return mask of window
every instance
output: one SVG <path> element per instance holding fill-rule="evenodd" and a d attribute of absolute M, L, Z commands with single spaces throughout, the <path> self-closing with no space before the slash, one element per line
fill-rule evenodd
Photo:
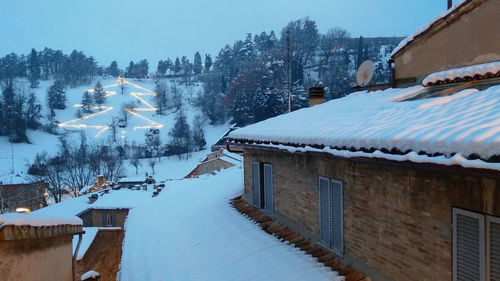
<path fill-rule="evenodd" d="M 330 249 L 335 253 L 342 256 L 344 247 L 343 246 L 343 191 L 342 182 L 337 180 L 331 179 L 324 177 L 319 177 L 319 220 L 320 242 L 321 244 Z"/>
<path fill-rule="evenodd" d="M 274 181 L 273 168 L 271 164 L 258 162 L 252 162 L 252 199 L 254 208 L 264 209 L 267 214 L 272 216 L 274 213 Z"/>
<path fill-rule="evenodd" d="M 471 280 L 486 281 L 500 280 L 500 218 L 468 211 L 461 209 L 453 208 L 453 281 Z"/>
<path fill-rule="evenodd" d="M 107 227 L 111 227 L 116 226 L 116 221 L 115 214 L 109 213 L 104 213 L 106 214 L 102 214 L 102 226 Z"/>

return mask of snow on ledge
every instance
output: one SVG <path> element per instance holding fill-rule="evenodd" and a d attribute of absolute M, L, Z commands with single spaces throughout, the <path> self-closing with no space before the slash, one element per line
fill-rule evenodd
<path fill-rule="evenodd" d="M 9 213 L 0 215 L 0 226 L 12 225 L 25 226 L 32 226 L 36 227 L 47 226 L 70 225 L 84 225 L 81 219 L 75 216 L 61 215 L 50 215 L 34 213 L 30 213 L 26 214 L 22 213 Z"/>
<path fill-rule="evenodd" d="M 288 151 L 292 153 L 297 152 L 320 152 L 327 153 L 331 155 L 346 158 L 354 158 L 359 157 L 376 158 L 397 161 L 408 161 L 418 163 L 426 163 L 443 165 L 448 166 L 458 165 L 467 168 L 487 169 L 500 171 L 500 163 L 491 163 L 480 160 L 468 160 L 459 153 L 455 154 L 454 156 L 449 158 L 442 156 L 431 157 L 426 155 L 420 155 L 413 151 L 408 153 L 409 154 L 401 155 L 387 154 L 377 150 L 372 153 L 363 152 L 361 151 L 355 152 L 333 149 L 328 146 L 322 149 L 319 149 L 308 146 L 302 147 L 295 147 L 282 145 L 264 144 L 257 144 L 260 146 L 280 149 Z"/>
<path fill-rule="evenodd" d="M 483 76 L 489 73 L 494 74 L 500 72 L 500 61 L 494 62 L 481 64 L 460 68 L 451 69 L 433 73 L 427 76 L 423 81 L 424 86 L 435 83 L 439 81 L 453 80 L 457 78 L 473 77 L 477 75 Z"/>
<path fill-rule="evenodd" d="M 83 280 L 88 280 L 92 278 L 102 277 L 101 276 L 98 272 L 97 272 L 93 270 L 91 270 L 87 272 L 82 275 L 80 280 L 85 281 Z"/>

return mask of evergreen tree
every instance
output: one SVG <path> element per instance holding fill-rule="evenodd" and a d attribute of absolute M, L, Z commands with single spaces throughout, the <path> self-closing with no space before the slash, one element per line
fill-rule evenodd
<path fill-rule="evenodd" d="M 94 89 L 94 100 L 100 109 L 102 105 L 105 101 L 105 96 L 106 94 L 100 81 L 98 81 L 95 86 Z"/>
<path fill-rule="evenodd" d="M 8 136 L 11 142 L 29 142 L 26 134 L 26 121 L 24 117 L 23 111 L 24 103 L 24 99 L 21 95 L 16 97 L 12 83 L 8 83 L 3 92 L 4 101 L 3 106 L 3 122 L 2 126 L 3 134 Z"/>
<path fill-rule="evenodd" d="M 30 54 L 28 58 L 28 65 L 29 71 L 28 80 L 29 78 L 31 88 L 35 88 L 38 87 L 41 73 L 40 72 L 40 65 L 39 61 L 38 54 L 35 49 L 32 49 Z"/>
<path fill-rule="evenodd" d="M 201 57 L 199 53 L 200 52 L 196 52 L 194 57 L 193 66 L 193 70 L 195 74 L 200 74 L 202 69 L 202 62 Z"/>
<path fill-rule="evenodd" d="M 111 76 L 114 77 L 118 77 L 120 75 L 120 71 L 118 67 L 118 65 L 116 61 L 112 61 L 110 65 L 106 70 L 106 73 Z"/>
<path fill-rule="evenodd" d="M 90 92 L 86 91 L 85 91 L 82 98 L 82 105 L 83 111 L 87 113 L 91 112 L 91 108 L 93 105 L 93 98 Z"/>
<path fill-rule="evenodd" d="M 155 100 L 158 114 L 163 115 L 167 105 L 168 100 L 167 99 L 166 85 L 165 84 L 157 83 L 155 89 L 156 97 L 155 95 Z"/>
<path fill-rule="evenodd" d="M 182 159 L 182 154 L 186 154 L 186 158 L 189 158 L 189 153 L 191 149 L 191 132 L 185 114 L 181 109 L 175 119 L 175 123 L 173 127 L 169 133 L 171 140 L 169 144 L 170 151 L 169 151 L 171 155 L 177 155 Z"/>
<path fill-rule="evenodd" d="M 135 67 L 135 65 L 133 61 L 130 61 L 129 65 L 126 69 L 125 76 L 128 77 L 134 77 Z"/>
<path fill-rule="evenodd" d="M 212 65 L 212 59 L 210 55 L 211 54 L 206 54 L 205 57 L 205 62 L 204 64 L 205 68 L 205 72 L 209 72 Z"/>
<path fill-rule="evenodd" d="M 157 74 L 161 76 L 159 77 L 163 77 L 165 74 L 168 68 L 167 61 L 160 60 L 158 63 L 157 70 Z"/>
<path fill-rule="evenodd" d="M 40 125 L 39 121 L 41 117 L 41 106 L 38 102 L 34 93 L 32 91 L 28 96 L 25 115 L 26 123 L 27 128 L 32 129 L 37 129 L 41 126 Z"/>
<path fill-rule="evenodd" d="M 57 80 L 48 88 L 47 93 L 47 99 L 48 105 L 51 110 L 52 114 L 54 109 L 65 109 L 66 107 L 66 93 L 63 84 L 61 80 Z"/>
<path fill-rule="evenodd" d="M 174 67 L 174 74 L 176 75 L 180 72 L 181 68 L 181 64 L 179 59 L 180 58 L 176 57 Z"/>
<path fill-rule="evenodd" d="M 199 151 L 205 149 L 206 143 L 204 131 L 204 123 L 202 119 L 201 115 L 198 115 L 194 118 L 192 127 L 194 128 L 192 130 L 193 144 L 198 152 Z"/>

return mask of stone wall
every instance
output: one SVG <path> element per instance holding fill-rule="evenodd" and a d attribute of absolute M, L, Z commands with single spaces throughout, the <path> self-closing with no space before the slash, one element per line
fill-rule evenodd
<path fill-rule="evenodd" d="M 5 281 L 34 281 L 45 280 L 68 281 L 73 280 L 72 275 L 72 234 L 48 238 L 18 240 L 0 241 L 0 280 Z"/>
<path fill-rule="evenodd" d="M 82 274 L 90 270 L 95 270 L 101 274 L 101 280 L 116 280 L 121 260 L 122 248 L 122 243 L 124 235 L 123 229 L 99 229 L 92 243 L 81 260 L 77 260 L 77 280 L 79 280 Z"/>
<path fill-rule="evenodd" d="M 456 168 L 430 169 L 424 165 L 413 167 L 409 165 L 381 164 L 330 158 L 323 156 L 300 155 L 284 152 L 245 149 L 244 160 L 245 199 L 252 198 L 251 181 L 251 163 L 254 161 L 272 163 L 274 173 L 274 207 L 277 218 L 283 217 L 283 222 L 317 240 L 319 235 L 318 194 L 318 177 L 323 176 L 343 181 L 344 219 L 344 235 L 345 259 L 349 262 L 359 263 L 378 272 L 388 280 L 411 281 L 451 280 L 452 270 L 452 207 L 458 207 L 478 212 L 500 216 L 500 176 L 498 172 L 484 175 L 472 174 L 469 170 Z"/>

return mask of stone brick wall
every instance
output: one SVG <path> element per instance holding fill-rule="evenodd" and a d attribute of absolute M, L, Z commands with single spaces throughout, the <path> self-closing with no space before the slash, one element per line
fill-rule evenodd
<path fill-rule="evenodd" d="M 463 169 L 454 169 L 434 170 L 423 167 L 399 166 L 329 158 L 322 156 L 298 155 L 285 152 L 253 150 L 246 149 L 244 155 L 245 198 L 252 198 L 251 181 L 251 163 L 254 161 L 272 163 L 274 172 L 274 209 L 278 216 L 283 216 L 297 224 L 312 236 L 317 238 L 319 234 L 318 195 L 318 177 L 323 176 L 343 181 L 344 219 L 344 240 L 345 254 L 395 280 L 402 281 L 416 280 L 420 281 L 451 280 L 452 272 L 452 207 L 458 207 L 492 215 L 500 215 L 500 182 L 498 173 L 487 176 L 474 175 Z"/>
<path fill-rule="evenodd" d="M 90 270 L 95 270 L 101 274 L 101 280 L 117 280 L 117 274 L 119 270 L 119 266 L 121 261 L 122 248 L 122 244 L 124 236 L 124 232 L 123 229 L 99 229 L 99 230 L 91 245 L 90 245 L 82 259 L 77 261 L 77 280 L 79 280 L 82 274 Z"/>

